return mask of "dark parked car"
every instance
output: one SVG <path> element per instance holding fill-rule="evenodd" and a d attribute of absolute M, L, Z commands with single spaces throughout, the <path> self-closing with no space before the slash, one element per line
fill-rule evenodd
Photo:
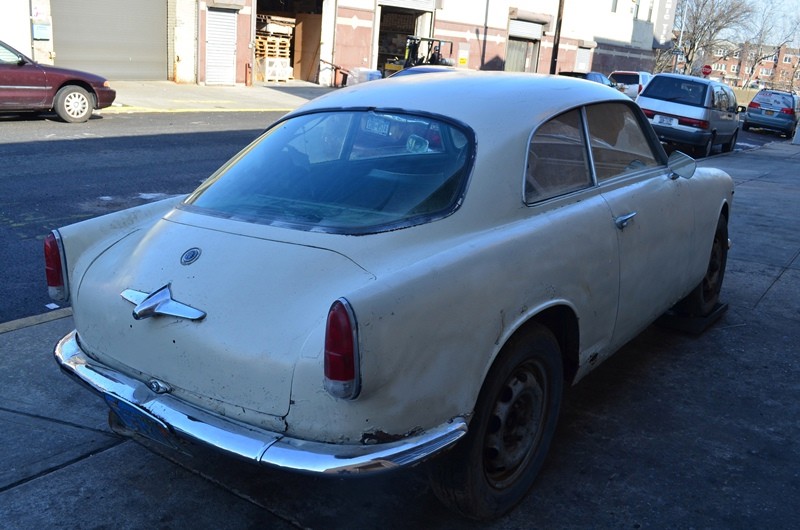
<path fill-rule="evenodd" d="M 762 89 L 755 96 L 748 106 L 742 124 L 743 130 L 748 130 L 752 127 L 774 130 L 788 137 L 793 137 L 800 113 L 800 97 L 789 92 L 785 91 L 766 89 Z"/>
<path fill-rule="evenodd" d="M 105 78 L 86 72 L 39 64 L 0 40 L 0 111 L 45 111 L 54 110 L 62 120 L 73 123 L 87 121 L 93 110 L 108 107 L 113 103 L 116 93 Z"/>
<path fill-rule="evenodd" d="M 584 79 L 602 84 L 608 86 L 612 88 L 616 88 L 616 84 L 603 74 L 599 72 L 582 72 L 564 71 L 559 73 L 559 75 Z"/>

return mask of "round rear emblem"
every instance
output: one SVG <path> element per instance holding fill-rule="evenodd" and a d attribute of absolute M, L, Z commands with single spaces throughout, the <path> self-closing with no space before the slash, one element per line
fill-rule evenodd
<path fill-rule="evenodd" d="M 201 254 L 201 250 L 195 247 L 189 249 L 182 254 L 180 261 L 182 265 L 188 265 L 193 263 L 199 258 Z"/>

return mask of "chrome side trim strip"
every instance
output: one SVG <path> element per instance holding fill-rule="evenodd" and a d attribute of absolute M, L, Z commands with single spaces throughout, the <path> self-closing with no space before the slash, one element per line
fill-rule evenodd
<path fill-rule="evenodd" d="M 177 437 L 200 443 L 254 462 L 296 471 L 325 474 L 368 474 L 418 463 L 453 444 L 467 433 L 467 423 L 463 417 L 457 417 L 432 429 L 395 442 L 369 445 L 339 445 L 291 438 L 282 434 L 242 424 L 191 405 L 169 394 L 158 394 L 149 389 L 146 383 L 127 376 L 91 358 L 80 348 L 76 332 L 72 331 L 58 342 L 54 354 L 61 369 L 100 396 L 121 399 L 147 412 L 165 423 Z"/>

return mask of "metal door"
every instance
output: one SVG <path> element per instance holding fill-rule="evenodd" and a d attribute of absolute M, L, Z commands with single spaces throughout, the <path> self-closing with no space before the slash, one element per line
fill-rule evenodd
<path fill-rule="evenodd" d="M 233 85 L 236 80 L 236 50 L 237 12 L 233 11 L 209 8 L 207 15 L 206 44 L 206 84 Z"/>

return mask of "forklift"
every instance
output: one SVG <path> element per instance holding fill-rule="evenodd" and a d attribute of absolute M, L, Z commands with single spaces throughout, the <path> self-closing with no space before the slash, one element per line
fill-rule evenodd
<path fill-rule="evenodd" d="M 435 65 L 454 66 L 455 62 L 452 58 L 453 46 L 453 42 L 445 40 L 408 35 L 406 42 L 405 56 L 403 60 L 397 59 L 384 65 L 385 71 L 385 75 L 404 69 L 419 65 Z M 420 47 L 423 42 L 427 43 L 427 53 L 420 55 Z M 443 57 L 442 52 L 444 45 L 449 45 L 448 53 L 448 57 Z"/>

